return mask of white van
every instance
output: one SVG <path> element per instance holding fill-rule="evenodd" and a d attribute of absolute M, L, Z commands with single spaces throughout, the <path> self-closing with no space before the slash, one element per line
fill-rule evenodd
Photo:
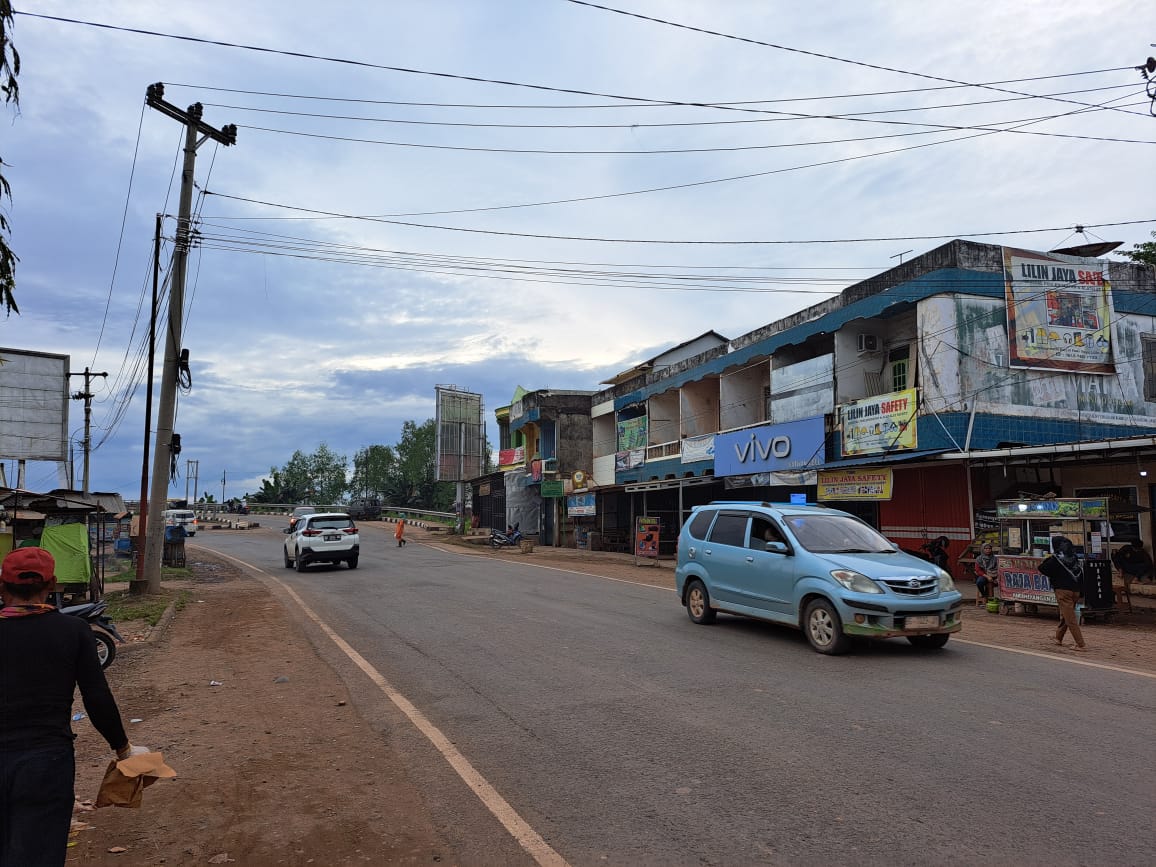
<path fill-rule="evenodd" d="M 197 528 L 197 521 L 195 512 L 191 510 L 173 509 L 163 511 L 164 522 L 166 526 L 172 526 L 179 525 L 183 527 L 187 536 L 195 536 Z"/>

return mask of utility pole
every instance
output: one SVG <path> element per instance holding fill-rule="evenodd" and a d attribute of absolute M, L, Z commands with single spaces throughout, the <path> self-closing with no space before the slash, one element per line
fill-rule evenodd
<path fill-rule="evenodd" d="M 221 498 L 220 503 L 223 508 L 225 501 L 225 494 L 226 484 L 227 470 L 222 470 L 221 489 Z"/>
<path fill-rule="evenodd" d="M 186 129 L 180 198 L 172 270 L 164 360 L 158 408 L 156 437 L 144 553 L 143 586 L 132 588 L 137 592 L 159 593 L 161 589 L 161 564 L 163 548 L 163 528 L 162 513 L 166 504 L 169 484 L 179 447 L 179 440 L 173 432 L 177 389 L 182 360 L 181 333 L 184 310 L 184 291 L 191 234 L 190 224 L 196 154 L 200 145 L 210 138 L 228 147 L 236 142 L 236 127 L 230 124 L 218 130 L 202 122 L 203 107 L 199 102 L 183 111 L 163 99 L 163 84 L 157 83 L 147 87 L 146 101 L 149 106 L 185 125 Z"/>
<path fill-rule="evenodd" d="M 192 491 L 193 497 L 192 504 L 196 502 L 198 497 L 197 492 L 197 486 L 199 479 L 199 460 L 186 460 L 186 501 L 188 504 L 189 483 L 192 479 Z"/>
<path fill-rule="evenodd" d="M 91 401 L 94 396 L 91 390 L 91 380 L 96 377 L 108 377 L 108 372 L 92 373 L 87 366 L 82 374 L 69 372 L 69 376 L 84 376 L 85 383 L 83 391 L 76 392 L 71 395 L 72 399 L 84 399 L 84 429 L 83 452 L 83 493 L 88 494 L 90 487 L 90 463 L 91 441 L 90 433 L 91 419 Z"/>
<path fill-rule="evenodd" d="M 145 420 L 142 459 L 140 503 L 138 509 L 138 531 L 136 549 L 135 577 L 130 580 L 130 593 L 143 594 L 147 588 L 147 582 L 144 578 L 144 551 L 146 547 L 149 482 L 148 467 L 151 436 L 156 327 L 159 289 L 160 261 L 160 251 L 163 217 L 162 213 L 157 213 L 155 224 L 149 339 L 147 384 L 145 408 Z"/>

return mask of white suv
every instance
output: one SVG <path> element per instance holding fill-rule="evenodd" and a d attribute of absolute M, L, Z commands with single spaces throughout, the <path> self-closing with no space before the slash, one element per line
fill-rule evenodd
<path fill-rule="evenodd" d="M 181 526 L 185 529 L 185 534 L 190 537 L 195 536 L 197 529 L 197 520 L 195 512 L 191 510 L 174 509 L 170 509 L 163 512 L 164 521 L 166 526 Z"/>
<path fill-rule="evenodd" d="M 359 531 L 353 519 L 346 513 L 315 513 L 301 516 L 293 527 L 283 530 L 287 537 L 284 542 L 283 549 L 284 567 L 295 567 L 298 572 L 303 572 L 306 565 L 319 562 L 337 563 L 344 560 L 351 569 L 357 567 L 359 554 Z"/>

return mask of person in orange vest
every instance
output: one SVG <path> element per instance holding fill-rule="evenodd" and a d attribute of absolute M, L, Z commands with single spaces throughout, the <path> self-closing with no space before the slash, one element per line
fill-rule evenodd
<path fill-rule="evenodd" d="M 394 535 L 397 542 L 397 547 L 404 547 L 406 540 L 404 539 L 405 519 L 400 517 L 397 522 Z"/>

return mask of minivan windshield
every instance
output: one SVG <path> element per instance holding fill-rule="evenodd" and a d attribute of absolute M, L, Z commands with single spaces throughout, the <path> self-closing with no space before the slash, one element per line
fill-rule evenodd
<path fill-rule="evenodd" d="M 786 523 L 800 544 L 809 551 L 816 553 L 894 553 L 896 549 L 886 538 L 869 526 L 850 516 L 817 514 L 811 515 L 798 514 L 785 516 Z"/>

